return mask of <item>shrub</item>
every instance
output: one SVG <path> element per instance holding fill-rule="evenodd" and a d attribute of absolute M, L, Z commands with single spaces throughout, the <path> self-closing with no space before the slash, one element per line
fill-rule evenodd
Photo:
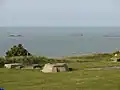
<path fill-rule="evenodd" d="M 19 56 L 31 56 L 31 53 L 30 53 L 24 48 L 22 44 L 18 44 L 17 46 L 15 45 L 9 50 L 6 52 L 6 57 L 10 57 Z"/>

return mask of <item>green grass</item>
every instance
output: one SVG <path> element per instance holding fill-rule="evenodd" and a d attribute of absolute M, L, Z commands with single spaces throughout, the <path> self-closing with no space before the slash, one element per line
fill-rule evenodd
<path fill-rule="evenodd" d="M 69 63 L 69 67 L 76 69 L 79 69 L 71 72 L 57 73 L 46 73 L 48 74 L 42 73 L 38 70 L 18 70 L 0 69 L 0 87 L 6 88 L 4 89 L 6 90 L 108 90 L 120 90 L 120 70 L 98 70 L 100 71 L 96 70 L 91 71 L 87 70 L 83 70 L 81 69 L 96 67 L 113 66 L 119 66 L 120 64 L 120 63 L 116 63 L 100 62 L 88 62 L 84 63 Z"/>
<path fill-rule="evenodd" d="M 71 61 L 84 62 L 88 62 L 101 61 L 109 61 L 112 56 L 113 58 L 113 55 L 109 53 L 104 53 L 100 54 L 94 54 L 81 56 L 73 56 L 67 57 L 65 58 Z"/>
<path fill-rule="evenodd" d="M 73 71 L 69 72 L 53 73 L 43 73 L 38 70 L 23 70 L 7 69 L 1 68 L 0 71 L 0 87 L 6 88 L 4 89 L 6 90 L 120 90 L 120 70 L 118 69 L 100 70 L 87 70 L 87 68 L 98 68 L 103 67 L 101 68 L 112 66 L 120 66 L 120 63 L 118 62 L 111 62 L 108 60 L 112 57 L 111 56 L 110 54 L 98 54 L 96 55 L 88 56 L 70 57 L 69 57 L 66 59 L 70 61 L 68 64 L 69 68 L 73 68 Z"/>

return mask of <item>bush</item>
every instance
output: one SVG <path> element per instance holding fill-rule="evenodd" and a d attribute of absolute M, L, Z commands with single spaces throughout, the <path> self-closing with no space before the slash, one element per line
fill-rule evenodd
<path fill-rule="evenodd" d="M 6 57 L 10 57 L 19 56 L 31 56 L 31 53 L 30 53 L 24 48 L 22 44 L 18 44 L 17 46 L 15 45 L 9 50 L 6 52 Z"/>
<path fill-rule="evenodd" d="M 116 54 L 120 54 L 120 51 L 116 51 L 112 53 L 115 55 Z"/>
<path fill-rule="evenodd" d="M 38 56 L 18 56 L 16 57 L 8 57 L 4 58 L 0 57 L 0 63 L 1 67 L 5 65 L 3 64 L 17 63 L 21 63 L 25 65 L 38 64 L 45 65 L 43 64 L 50 63 L 60 63 L 69 62 L 66 60 L 60 60 L 54 59 L 50 59 L 46 57 Z"/>
<path fill-rule="evenodd" d="M 0 67 L 3 67 L 5 65 L 3 64 L 17 63 L 21 63 L 25 65 L 37 64 L 41 64 L 42 65 L 48 63 L 53 63 L 62 62 L 66 62 L 66 60 L 62 60 L 52 59 L 46 57 L 38 56 L 34 56 L 24 48 L 22 44 L 17 44 L 19 45 L 14 45 L 11 49 L 6 52 L 6 54 L 5 58 L 1 57 L 0 58 Z"/>
<path fill-rule="evenodd" d="M 3 68 L 5 63 L 5 59 L 4 58 L 0 58 L 0 68 Z"/>
<path fill-rule="evenodd" d="M 102 61 L 100 60 L 104 61 L 102 60 L 107 60 L 111 58 L 112 56 L 112 54 L 106 53 L 101 53 L 99 54 L 95 54 L 82 56 L 78 56 L 68 57 L 68 59 L 75 60 L 78 62 L 82 62 L 80 61 L 84 62 L 82 61 L 86 62 L 97 61 Z"/>

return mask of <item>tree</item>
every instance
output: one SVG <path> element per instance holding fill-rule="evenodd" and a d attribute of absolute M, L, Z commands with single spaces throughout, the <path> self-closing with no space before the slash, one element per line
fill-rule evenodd
<path fill-rule="evenodd" d="M 6 56 L 8 57 L 21 56 L 31 56 L 31 53 L 30 53 L 24 48 L 22 44 L 18 44 L 17 46 L 15 45 L 9 50 L 6 52 Z"/>
<path fill-rule="evenodd" d="M 112 53 L 115 55 L 116 54 L 120 54 L 120 51 L 118 50 Z"/>

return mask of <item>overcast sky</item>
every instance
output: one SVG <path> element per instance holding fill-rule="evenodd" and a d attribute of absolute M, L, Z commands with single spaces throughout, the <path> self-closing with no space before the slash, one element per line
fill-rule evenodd
<path fill-rule="evenodd" d="M 120 0 L 0 0 L 0 26 L 120 26 Z"/>

